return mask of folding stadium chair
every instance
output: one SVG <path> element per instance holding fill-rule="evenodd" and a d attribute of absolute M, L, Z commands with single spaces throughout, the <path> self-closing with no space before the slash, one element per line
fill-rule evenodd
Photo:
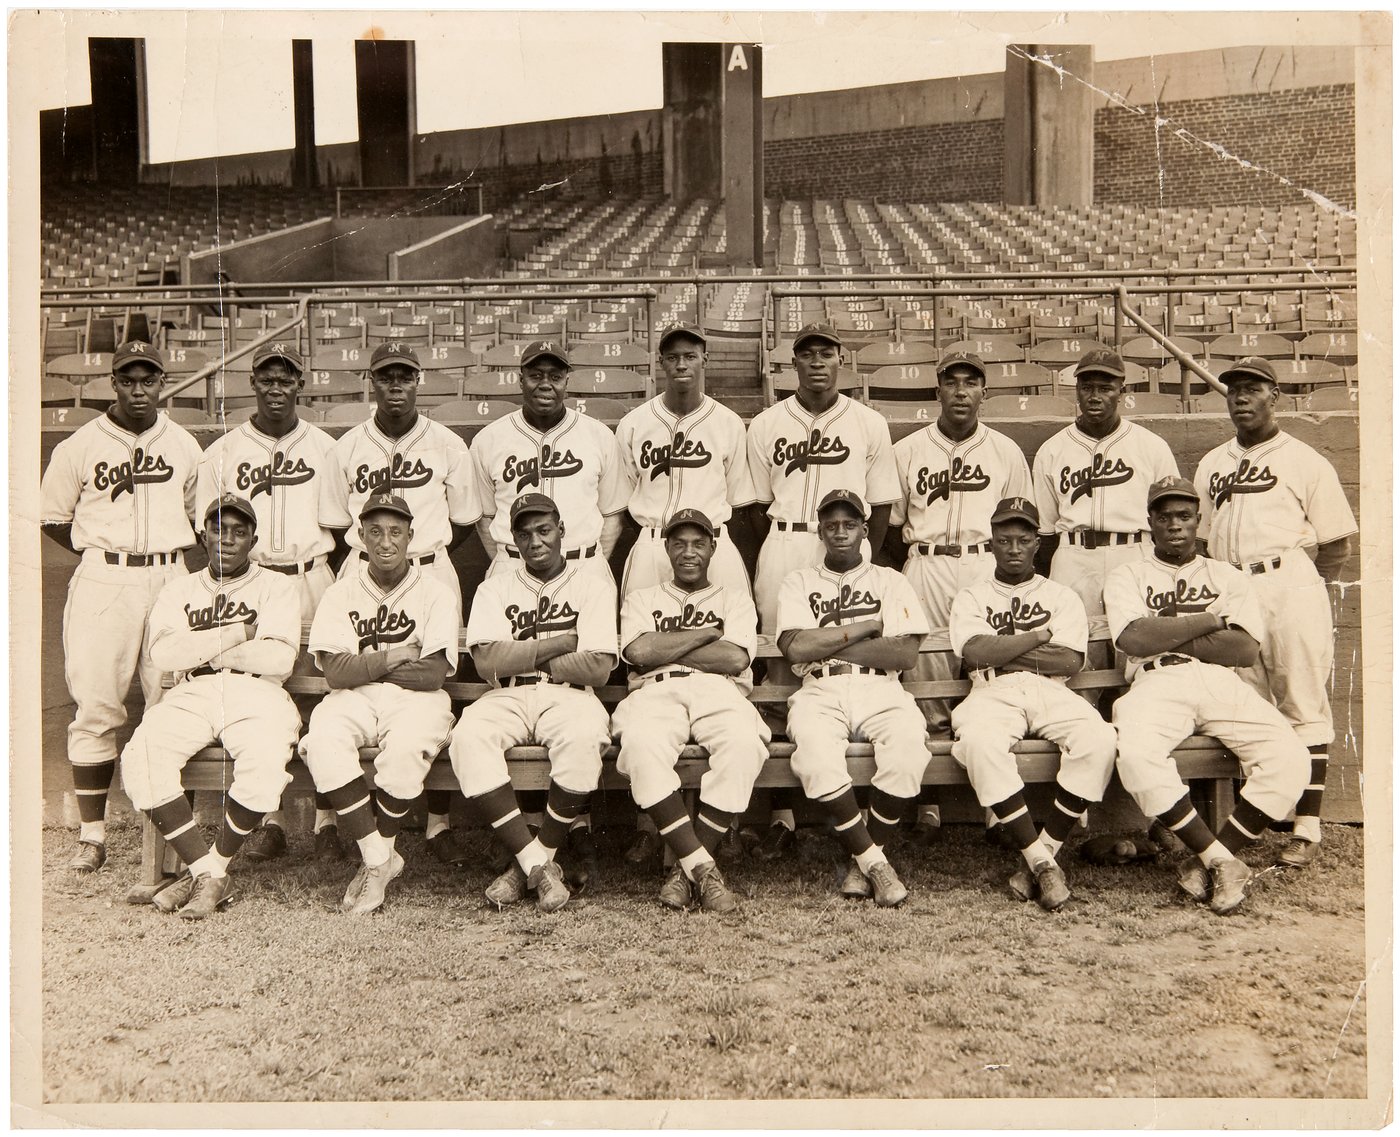
<path fill-rule="evenodd" d="M 430 346 L 416 348 L 423 372 L 443 372 L 464 371 L 477 366 L 480 360 L 464 344 L 434 343 Z"/>
<path fill-rule="evenodd" d="M 530 341 L 542 339 L 550 339 L 562 342 L 565 334 L 565 322 L 561 320 L 511 320 L 501 319 L 496 327 L 501 340 L 515 340 Z"/>
<path fill-rule="evenodd" d="M 110 377 L 111 371 L 112 353 L 85 353 L 62 356 L 47 363 L 44 370 L 46 375 L 65 379 L 72 383 L 79 384 L 103 377 Z"/>
<path fill-rule="evenodd" d="M 313 349 L 308 365 L 311 371 L 350 373 L 360 374 L 368 370 L 373 352 L 370 348 L 363 346 L 348 347 L 344 346 L 321 345 Z"/>
<path fill-rule="evenodd" d="M 1053 370 L 1060 370 L 1067 366 L 1076 364 L 1083 355 L 1092 350 L 1112 350 L 1106 343 L 1092 339 L 1066 338 L 1060 339 L 1046 340 L 1031 347 L 1028 353 L 1028 362 L 1039 364 Z"/>
<path fill-rule="evenodd" d="M 1354 366 L 1358 363 L 1357 340 L 1355 333 L 1337 331 L 1312 333 L 1303 338 L 1297 345 L 1297 356 L 1301 359 L 1314 359 L 1334 363 L 1345 367 Z"/>
<path fill-rule="evenodd" d="M 1149 392 L 1125 392 L 1121 405 L 1122 412 L 1131 416 L 1174 414 L 1183 413 L 1187 408 L 1180 397 L 1166 394 Z"/>
<path fill-rule="evenodd" d="M 462 398 L 461 386 L 463 382 L 460 372 L 438 371 L 429 371 L 425 370 L 417 390 L 416 405 L 425 410 L 435 405 Z"/>
<path fill-rule="evenodd" d="M 302 396 L 308 400 L 358 401 L 362 403 L 368 401 L 368 382 L 362 373 L 350 373 L 320 369 L 308 371 L 304 376 L 305 382 Z"/>
<path fill-rule="evenodd" d="M 41 408 L 41 430 L 71 431 L 102 414 L 101 410 L 88 406 L 49 406 Z"/>
<path fill-rule="evenodd" d="M 467 399 L 509 400 L 518 403 L 522 398 L 518 370 L 510 369 L 481 372 L 466 372 L 462 384 L 462 398 Z"/>
<path fill-rule="evenodd" d="M 1258 356 L 1269 359 L 1292 359 L 1294 355 L 1293 345 L 1288 340 L 1270 333 L 1246 332 L 1221 335 L 1208 342 L 1206 346 L 1209 360 L 1241 359 L 1247 356 Z"/>
<path fill-rule="evenodd" d="M 428 324 L 418 325 L 396 325 L 367 325 L 365 332 L 366 338 L 366 345 L 372 348 L 387 342 L 404 342 L 417 347 L 426 345 L 431 341 L 432 325 Z"/>
<path fill-rule="evenodd" d="M 80 396 L 80 388 L 65 378 L 46 374 L 41 378 L 41 406 L 63 406 L 74 407 L 78 405 Z"/>
<path fill-rule="evenodd" d="M 627 402 L 639 401 L 650 396 L 648 378 L 639 372 L 615 368 L 575 368 L 569 376 L 568 394 L 581 398 L 605 398 Z"/>
<path fill-rule="evenodd" d="M 981 408 L 981 416 L 990 419 L 1059 417 L 1064 418 L 1075 418 L 1078 408 L 1073 400 L 1061 396 L 1047 395 L 998 395 L 985 398 Z"/>
<path fill-rule="evenodd" d="M 615 427 L 618 422 L 638 404 L 634 402 L 626 402 L 605 397 L 592 397 L 586 396 L 577 398 L 571 397 L 566 399 L 566 405 L 575 408 L 581 413 L 591 418 L 597 419 Z"/>
<path fill-rule="evenodd" d="M 602 367 L 607 368 L 641 368 L 649 366 L 648 352 L 638 344 L 620 342 L 576 343 L 568 352 L 574 368 Z"/>
<path fill-rule="evenodd" d="M 936 397 L 936 365 L 932 363 L 916 363 L 904 365 L 879 367 L 865 375 L 865 391 L 870 400 L 882 400 L 897 405 L 907 402 L 932 402 Z"/>
<path fill-rule="evenodd" d="M 986 385 L 988 392 L 1001 392 L 1014 391 L 1027 394 L 1054 393 L 1056 382 L 1054 373 L 1039 364 L 1020 362 L 992 363 L 987 365 Z"/>
<path fill-rule="evenodd" d="M 868 344 L 855 352 L 854 361 L 858 372 L 871 373 L 888 367 L 913 366 L 924 364 L 936 364 L 940 354 L 933 345 L 916 341 L 888 341 Z"/>
<path fill-rule="evenodd" d="M 871 401 L 870 406 L 889 421 L 896 423 L 910 422 L 924 424 L 936 421 L 940 409 L 935 401 L 928 400 L 919 402 L 909 401 Z"/>
<path fill-rule="evenodd" d="M 1298 410 L 1308 412 L 1323 412 L 1334 411 L 1357 412 L 1359 408 L 1358 393 L 1355 388 L 1342 388 L 1334 387 L 1315 391 L 1299 400 Z"/>
<path fill-rule="evenodd" d="M 958 351 L 967 351 L 976 354 L 986 363 L 1026 362 L 1026 346 L 1014 338 L 988 337 L 957 340 L 943 347 L 943 352 Z"/>
<path fill-rule="evenodd" d="M 328 404 L 323 407 L 309 408 L 319 412 L 319 421 L 327 423 L 358 423 L 366 421 L 374 412 L 373 405 L 362 402 L 341 402 Z"/>
<path fill-rule="evenodd" d="M 167 414 L 171 421 L 188 426 L 207 426 L 216 422 L 206 411 L 198 407 L 167 404 L 165 408 Z"/>
<path fill-rule="evenodd" d="M 435 407 L 426 412 L 428 417 L 445 425 L 457 426 L 480 425 L 508 415 L 518 409 L 517 404 L 492 400 L 460 400 Z"/>

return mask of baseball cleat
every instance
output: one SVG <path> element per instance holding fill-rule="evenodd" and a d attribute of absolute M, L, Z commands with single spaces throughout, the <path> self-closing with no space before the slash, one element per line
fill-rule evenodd
<path fill-rule="evenodd" d="M 404 866 L 404 859 L 395 850 L 384 864 L 366 868 L 362 887 L 347 912 L 352 916 L 366 915 L 377 911 L 384 903 L 387 886 L 402 873 Z"/>
<path fill-rule="evenodd" d="M 343 861 L 346 857 L 345 851 L 340 841 L 337 826 L 329 825 L 315 832 L 313 836 L 313 858 L 318 861 Z"/>
<path fill-rule="evenodd" d="M 86 874 L 94 873 L 102 868 L 107 858 L 105 844 L 92 841 L 80 841 L 78 852 L 69 861 L 67 867 L 79 873 Z"/>
<path fill-rule="evenodd" d="M 872 896 L 871 882 L 853 858 L 849 862 L 848 868 L 839 889 L 841 895 L 853 899 L 866 899 Z"/>
<path fill-rule="evenodd" d="M 692 885 L 678 863 L 669 872 L 658 894 L 659 901 L 665 906 L 674 910 L 687 910 L 692 904 Z"/>
<path fill-rule="evenodd" d="M 533 868 L 527 879 L 527 886 L 536 893 L 538 910 L 551 914 L 563 907 L 571 897 L 570 891 L 564 880 L 563 870 L 556 862 L 550 861 Z"/>
<path fill-rule="evenodd" d="M 565 845 L 568 856 L 568 868 L 566 876 L 568 887 L 575 894 L 583 894 L 598 874 L 598 853 L 592 833 L 588 828 L 581 826 L 569 830 Z M 565 875 L 561 867 L 561 876 Z"/>
<path fill-rule="evenodd" d="M 460 866 L 467 862 L 468 856 L 458 843 L 453 830 L 448 829 L 441 831 L 426 841 L 425 846 L 427 850 L 439 863 L 449 866 Z"/>
<path fill-rule="evenodd" d="M 899 879 L 892 865 L 887 862 L 879 862 L 871 867 L 866 874 L 874 895 L 875 904 L 880 907 L 898 907 L 907 899 L 908 890 Z"/>
<path fill-rule="evenodd" d="M 1210 899 L 1211 881 L 1209 872 L 1199 857 L 1193 855 L 1185 859 L 1178 868 L 1178 885 L 1186 894 L 1199 903 L 1203 903 Z"/>
<path fill-rule="evenodd" d="M 1071 894 L 1062 868 L 1056 863 L 1052 861 L 1038 865 L 1034 872 L 1037 889 L 1037 902 L 1045 911 L 1055 911 L 1062 907 L 1069 899 Z"/>
<path fill-rule="evenodd" d="M 1008 888 L 1015 897 L 1025 903 L 1036 898 L 1036 886 L 1035 879 L 1027 868 L 1023 867 L 1012 874 L 1008 882 Z"/>
<path fill-rule="evenodd" d="M 661 842 L 659 836 L 650 829 L 639 829 L 624 855 L 627 862 L 633 865 L 640 866 L 650 862 L 659 856 L 661 849 Z"/>
<path fill-rule="evenodd" d="M 527 881 L 526 874 L 512 857 L 510 865 L 487 886 L 485 896 L 489 903 L 500 910 L 507 906 L 517 903 L 524 897 Z"/>
<path fill-rule="evenodd" d="M 254 829 L 244 841 L 241 851 L 244 860 L 255 863 L 267 862 L 284 856 L 287 851 L 287 840 L 282 827 L 274 824 L 265 824 Z"/>
<path fill-rule="evenodd" d="M 733 863 L 742 859 L 745 852 L 744 842 L 737 826 L 731 826 L 725 833 L 715 851 L 715 858 L 718 863 Z"/>
<path fill-rule="evenodd" d="M 164 913 L 172 913 L 182 907 L 189 900 L 195 882 L 189 873 L 186 872 L 153 894 L 151 903 Z"/>
<path fill-rule="evenodd" d="M 352 879 L 342 900 L 341 905 L 342 912 L 348 912 L 358 901 L 363 891 L 368 871 L 367 866 L 362 863 Z"/>
<path fill-rule="evenodd" d="M 201 920 L 211 915 L 231 900 L 234 891 L 232 878 L 227 875 L 220 877 L 214 877 L 208 874 L 202 874 L 194 880 L 192 892 L 188 900 L 179 910 L 178 915 L 184 920 Z"/>
<path fill-rule="evenodd" d="M 1320 843 L 1311 841 L 1298 837 L 1293 837 L 1284 845 L 1277 858 L 1277 864 L 1292 868 L 1305 868 L 1316 860 L 1320 852 Z"/>
<path fill-rule="evenodd" d="M 1212 893 L 1210 904 L 1212 911 L 1218 914 L 1228 914 L 1238 908 L 1244 900 L 1246 888 L 1252 877 L 1249 867 L 1241 861 L 1233 859 L 1215 863 L 1209 871 L 1212 884 Z"/>
<path fill-rule="evenodd" d="M 739 905 L 738 897 L 728 888 L 717 865 L 711 862 L 696 869 L 695 888 L 699 895 L 702 910 L 721 914 L 734 911 Z"/>
<path fill-rule="evenodd" d="M 139 906 L 151 904 L 156 894 L 174 882 L 177 878 L 172 875 L 165 875 L 157 884 L 138 884 L 131 887 L 126 894 L 125 900 L 128 905 Z"/>
<path fill-rule="evenodd" d="M 795 831 L 781 824 L 771 824 L 753 854 L 754 858 L 763 862 L 773 862 L 783 858 L 796 842 Z"/>
<path fill-rule="evenodd" d="M 939 843 L 941 836 L 941 826 L 928 823 L 921 820 L 915 824 L 909 836 L 910 845 L 921 848 L 929 848 Z"/>

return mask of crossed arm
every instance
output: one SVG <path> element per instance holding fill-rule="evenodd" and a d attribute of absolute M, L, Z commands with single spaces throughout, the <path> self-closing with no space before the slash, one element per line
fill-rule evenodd
<path fill-rule="evenodd" d="M 722 639 L 723 629 L 717 625 L 677 632 L 648 632 L 639 636 L 626 646 L 625 655 L 642 672 L 673 664 L 688 666 L 696 670 L 716 674 L 735 676 L 744 671 L 750 663 L 748 654 L 742 647 Z"/>
<path fill-rule="evenodd" d="M 885 638 L 883 620 L 875 618 L 837 627 L 786 631 L 779 637 L 778 646 L 790 664 L 808 663 L 833 658 L 857 665 L 886 670 L 909 670 L 917 661 L 921 637 L 912 634 Z"/>
<path fill-rule="evenodd" d="M 963 645 L 962 657 L 967 666 L 974 669 L 993 668 L 1003 671 L 1024 671 L 1047 676 L 1070 676 L 1078 673 L 1084 665 L 1084 655 L 1065 646 L 1051 643 L 1052 634 L 1049 628 L 1041 628 L 1008 636 L 986 634 L 973 637 Z"/>
<path fill-rule="evenodd" d="M 1207 662 L 1229 667 L 1244 667 L 1254 663 L 1258 656 L 1259 644 L 1247 631 L 1229 626 L 1226 618 L 1215 613 L 1206 612 L 1168 617 L 1141 617 L 1126 626 L 1115 642 L 1117 647 L 1129 655 L 1144 657 L 1175 651 Z"/>

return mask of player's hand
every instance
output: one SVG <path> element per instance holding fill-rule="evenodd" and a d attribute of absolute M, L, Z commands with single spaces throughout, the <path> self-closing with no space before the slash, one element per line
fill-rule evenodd
<path fill-rule="evenodd" d="M 569 632 L 556 637 L 551 637 L 551 646 L 560 648 L 559 654 L 569 654 L 578 651 L 578 636 L 576 632 Z"/>
<path fill-rule="evenodd" d="M 246 635 L 247 641 L 251 641 L 257 638 L 258 630 L 257 622 L 255 618 L 251 618 L 245 621 Z"/>
<path fill-rule="evenodd" d="M 385 650 L 385 660 L 390 670 L 402 664 L 416 662 L 420 657 L 418 649 L 410 646 L 401 646 Z"/>

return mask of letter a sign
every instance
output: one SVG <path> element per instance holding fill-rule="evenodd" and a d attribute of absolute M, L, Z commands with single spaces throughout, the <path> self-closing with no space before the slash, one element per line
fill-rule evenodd
<path fill-rule="evenodd" d="M 744 51 L 743 45 L 733 44 L 727 67 L 727 71 L 743 70 L 748 71 L 749 67 L 747 59 Z"/>

